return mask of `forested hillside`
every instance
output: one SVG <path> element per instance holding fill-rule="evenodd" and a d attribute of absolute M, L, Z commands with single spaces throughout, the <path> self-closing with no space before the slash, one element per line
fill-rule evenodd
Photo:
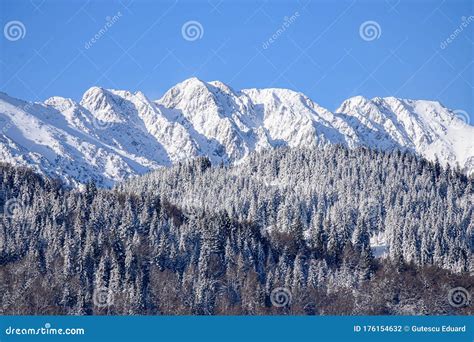
<path fill-rule="evenodd" d="M 330 146 L 320 149 L 279 149 L 261 154 L 254 154 L 246 161 L 235 167 L 210 168 L 210 164 L 204 159 L 151 173 L 118 186 L 118 190 L 138 194 L 155 194 L 167 199 L 191 214 L 202 209 L 208 213 L 223 210 L 240 222 L 252 222 L 264 231 L 292 234 L 292 240 L 300 240 L 303 235 L 308 244 L 321 250 L 326 249 L 336 259 L 341 256 L 347 242 L 368 244 L 368 235 L 378 235 L 385 243 L 392 258 L 396 259 L 400 253 L 405 260 L 420 265 L 437 265 L 456 272 L 469 270 L 474 224 L 473 220 L 474 180 L 450 169 L 442 169 L 438 163 L 429 163 L 410 154 L 377 152 L 369 149 L 350 150 L 336 146 Z"/>
<path fill-rule="evenodd" d="M 0 166 L 0 206 L 3 210 L 0 225 L 0 314 L 361 314 L 473 314 L 468 300 L 454 306 L 450 290 L 461 287 L 470 293 L 473 287 L 473 198 L 474 180 L 459 172 L 408 154 L 361 149 L 350 150 L 336 145 L 317 149 L 280 149 L 252 155 L 236 166 L 211 166 L 209 160 L 202 158 L 165 168 L 116 186 L 113 190 L 98 189 L 92 182 L 80 190 L 69 190 L 59 182 L 39 176 L 28 170 L 4 164 Z"/>

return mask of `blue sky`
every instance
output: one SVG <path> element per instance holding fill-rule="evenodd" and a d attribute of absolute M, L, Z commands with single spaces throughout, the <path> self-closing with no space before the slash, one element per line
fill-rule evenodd
<path fill-rule="evenodd" d="M 173 85 L 193 75 L 207 81 L 221 80 L 236 89 L 256 87 L 283 87 L 301 91 L 323 106 L 334 111 L 345 98 L 356 95 L 369 97 L 382 96 L 439 100 L 451 109 L 468 111 L 474 123 L 474 16 L 473 1 L 407 1 L 403 0 L 353 1 L 206 1 L 160 1 L 130 0 L 114 1 L 0 0 L 0 25 L 4 28 L 0 43 L 0 90 L 16 97 L 38 101 L 57 95 L 79 100 L 85 90 L 94 85 L 115 89 L 140 90 L 153 99 L 158 98 Z M 195 21 L 198 36 L 192 36 L 193 31 L 183 34 L 183 24 Z M 20 33 L 13 31 L 15 23 Z M 361 30 L 366 22 L 367 31 Z"/>

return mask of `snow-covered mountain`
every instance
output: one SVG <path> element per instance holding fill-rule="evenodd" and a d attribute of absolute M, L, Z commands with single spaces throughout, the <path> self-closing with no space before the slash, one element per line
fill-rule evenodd
<path fill-rule="evenodd" d="M 437 102 L 391 98 L 375 98 L 371 100 L 359 96 L 346 100 L 335 113 L 320 106 L 303 94 L 288 89 L 248 89 L 237 91 L 221 82 L 204 82 L 196 78 L 191 78 L 173 87 L 160 100 L 152 101 L 140 92 L 135 93 L 93 87 L 85 92 L 80 103 L 62 97 L 52 97 L 41 103 L 27 103 L 0 92 L 0 161 L 30 166 L 43 173 L 61 178 L 73 184 L 93 179 L 99 184 L 109 186 L 116 182 L 161 166 L 167 166 L 177 161 L 198 156 L 208 156 L 213 163 L 238 161 L 253 151 L 282 146 L 313 146 L 336 143 L 354 148 L 362 145 L 382 149 L 401 149 L 413 152 L 432 160 L 437 156 L 442 163 L 458 164 L 467 173 L 474 173 L 474 127 L 467 125 L 451 111 Z"/>

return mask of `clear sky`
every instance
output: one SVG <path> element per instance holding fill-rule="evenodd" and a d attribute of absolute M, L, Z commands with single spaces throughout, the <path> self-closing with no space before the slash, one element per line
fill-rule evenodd
<path fill-rule="evenodd" d="M 16 97 L 38 101 L 57 95 L 78 100 L 89 87 L 96 85 L 113 89 L 141 90 L 150 98 L 157 99 L 174 84 L 193 76 L 207 81 L 220 80 L 237 89 L 256 87 L 282 87 L 301 91 L 323 106 L 334 111 L 345 98 L 356 95 L 369 97 L 382 96 L 438 100 L 450 108 L 469 112 L 474 123 L 474 10 L 474 1 L 379 0 L 367 1 L 223 1 L 219 0 L 167 1 L 126 0 L 116 1 L 0 0 L 0 23 L 4 33 L 0 40 L 0 90 Z M 182 30 L 187 22 L 190 30 Z"/>

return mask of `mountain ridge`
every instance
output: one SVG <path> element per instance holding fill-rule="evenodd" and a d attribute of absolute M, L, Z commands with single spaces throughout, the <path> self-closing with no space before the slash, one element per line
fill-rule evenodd
<path fill-rule="evenodd" d="M 73 185 L 92 180 L 103 186 L 110 186 L 117 182 L 162 166 L 169 166 L 178 161 L 205 155 L 214 163 L 232 163 L 248 156 L 251 152 L 280 146 L 297 147 L 314 147 L 329 144 L 339 144 L 352 148 L 363 146 L 384 150 L 405 150 L 432 160 L 437 158 L 444 164 L 457 165 L 468 174 L 474 173 L 474 128 L 456 117 L 456 113 L 436 101 L 401 99 L 393 97 L 367 99 L 361 95 L 344 100 L 337 110 L 332 112 L 321 106 L 302 93 L 284 88 L 250 89 L 236 90 L 220 81 L 205 82 L 195 78 L 190 78 L 172 87 L 159 100 L 151 100 L 144 93 L 91 87 L 84 93 L 80 102 L 57 96 L 50 97 L 43 102 L 30 103 L 0 94 L 0 159 L 16 165 L 29 165 L 39 172 L 60 178 Z"/>

